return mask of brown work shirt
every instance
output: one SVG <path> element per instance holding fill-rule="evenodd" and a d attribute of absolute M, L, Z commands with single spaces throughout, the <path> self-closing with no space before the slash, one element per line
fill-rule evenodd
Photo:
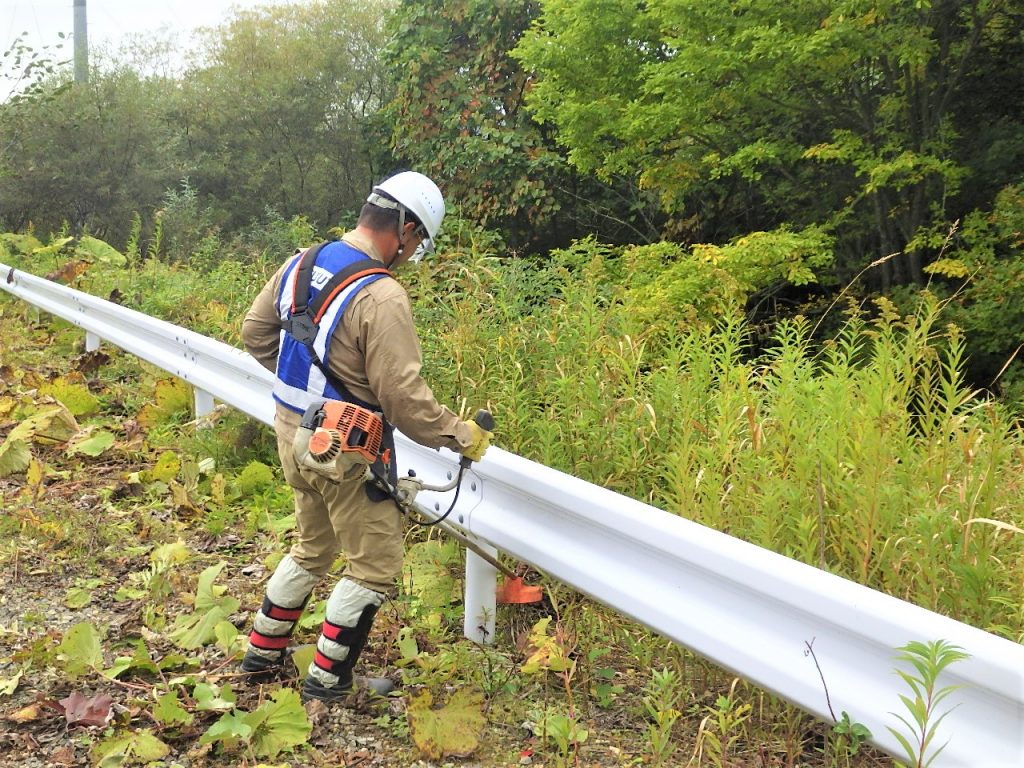
<path fill-rule="evenodd" d="M 385 278 L 372 282 L 357 293 L 346 309 L 331 338 L 327 359 L 331 373 L 345 383 L 353 395 L 367 402 L 379 404 L 385 418 L 416 443 L 434 448 L 443 446 L 456 451 L 464 450 L 472 441 L 471 431 L 454 412 L 440 404 L 421 375 L 422 355 L 412 316 L 411 302 L 406 291 L 396 280 Z M 282 324 L 276 306 L 281 278 L 287 264 L 287 260 L 259 293 L 243 321 L 241 337 L 246 348 L 261 365 L 275 372 Z M 344 242 L 380 262 L 384 261 L 368 239 L 349 231 L 341 238 Z M 277 404 L 277 419 L 294 428 L 300 420 L 299 414 Z"/>

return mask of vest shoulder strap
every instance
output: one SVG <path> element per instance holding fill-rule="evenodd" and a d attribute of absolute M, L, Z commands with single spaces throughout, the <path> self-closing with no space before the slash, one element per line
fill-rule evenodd
<path fill-rule="evenodd" d="M 309 298 L 313 267 L 319 253 L 329 242 L 323 242 L 306 250 L 296 271 L 291 317 L 308 313 L 314 325 L 318 325 L 330 304 L 339 293 L 354 282 L 364 277 L 376 274 L 392 276 L 390 271 L 374 259 L 367 257 L 359 259 L 333 275 L 310 304 Z"/>

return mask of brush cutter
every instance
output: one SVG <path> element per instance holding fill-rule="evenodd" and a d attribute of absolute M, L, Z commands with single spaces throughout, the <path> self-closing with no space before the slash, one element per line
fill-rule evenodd
<path fill-rule="evenodd" d="M 445 520 L 454 508 L 464 472 L 473 462 L 462 455 L 458 474 L 448 483 L 436 486 L 427 484 L 418 478 L 412 469 L 407 476 L 398 479 L 395 487 L 389 490 L 396 502 L 414 522 L 426 526 L 435 525 L 447 535 L 456 540 L 497 569 L 506 578 L 497 588 L 496 599 L 499 604 L 526 604 L 542 601 L 543 587 L 525 585 L 522 578 Z M 419 491 L 445 492 L 456 489 L 450 508 L 444 514 L 432 520 L 423 520 L 413 502 Z M 473 420 L 482 428 L 490 432 L 494 430 L 494 419 L 487 410 L 479 410 Z"/>

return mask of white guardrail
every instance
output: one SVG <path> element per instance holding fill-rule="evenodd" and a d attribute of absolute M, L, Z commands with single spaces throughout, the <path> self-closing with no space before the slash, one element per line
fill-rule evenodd
<path fill-rule="evenodd" d="M 971 657 L 948 668 L 939 678 L 939 686 L 960 686 L 938 709 L 950 712 L 938 727 L 931 749 L 947 744 L 932 765 L 936 768 L 1024 768 L 1024 647 L 493 447 L 468 476 L 450 520 L 489 551 L 499 549 L 829 722 L 829 708 L 871 728 L 871 742 L 896 757 L 904 754 L 889 728 L 908 734 L 897 714 L 913 721 L 898 696 L 912 695 L 895 670 L 915 671 L 895 659 L 898 645 L 942 639 L 962 647 Z M 209 411 L 215 398 L 269 425 L 273 420 L 272 375 L 241 350 L 168 323 L 0 264 L 0 288 L 87 331 L 87 348 L 95 348 L 101 338 L 194 385 L 198 412 Z M 493 638 L 496 572 L 485 560 L 467 551 L 466 636 L 483 642 Z M 413 466 L 424 480 L 442 480 L 457 465 L 453 453 L 426 449 L 399 435 L 400 472 Z M 447 497 L 420 495 L 427 512 L 448 507 Z"/>

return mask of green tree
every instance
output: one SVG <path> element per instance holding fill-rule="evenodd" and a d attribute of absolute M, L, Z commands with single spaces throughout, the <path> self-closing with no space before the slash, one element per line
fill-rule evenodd
<path fill-rule="evenodd" d="M 801 3 L 761 0 L 736 3 L 725 0 L 542 0 L 539 21 L 520 43 L 515 54 L 540 76 L 527 101 L 538 119 L 555 126 L 576 167 L 605 177 L 636 170 L 640 186 L 658 190 L 680 237 L 720 241 L 751 230 L 772 229 L 786 222 L 801 227 L 822 223 L 838 236 L 841 272 L 850 275 L 872 259 L 899 252 L 955 196 L 968 170 L 958 158 L 953 110 L 980 50 L 1010 44 L 1006 29 L 1020 13 L 1020 0 L 813 0 Z M 882 285 L 922 279 L 923 252 L 917 249 L 881 264 Z M 984 86 L 992 93 L 1007 93 L 1000 71 L 989 71 Z"/>
<path fill-rule="evenodd" d="M 651 218 L 652 206 L 632 185 L 610 176 L 606 183 L 578 175 L 554 140 L 553 133 L 533 120 L 523 107 L 533 76 L 509 54 L 537 14 L 536 0 L 404 0 L 395 13 L 393 37 L 384 58 L 395 78 L 394 98 L 385 111 L 394 154 L 404 162 L 440 179 L 449 198 L 457 203 L 463 216 L 480 225 L 500 230 L 511 245 L 538 252 L 597 230 L 609 241 L 649 242 L 659 236 L 659 222 Z"/>
<path fill-rule="evenodd" d="M 335 222 L 340 214 L 357 210 L 371 183 L 382 171 L 375 163 L 378 156 L 365 133 L 368 118 L 384 101 L 384 76 L 378 53 L 384 42 L 383 20 L 389 4 L 383 0 L 368 3 L 351 0 L 332 0 L 237 12 L 228 24 L 210 31 L 206 44 L 206 64 L 188 73 L 181 110 L 176 116 L 181 128 L 182 155 L 187 165 L 190 182 L 200 193 L 217 201 L 224 224 L 235 229 L 262 215 L 268 207 L 287 217 L 302 213 L 321 223 Z"/>
<path fill-rule="evenodd" d="M 67 80 L 55 75 L 36 97 L 0 105 L 0 217 L 5 228 L 20 230 L 31 223 L 42 232 L 53 231 L 68 223 L 74 232 L 88 231 L 115 242 L 125 239 L 134 211 L 157 205 L 164 190 L 180 173 L 169 154 L 173 129 L 166 120 L 165 102 L 173 95 L 174 84 L 158 78 L 143 78 L 131 70 L 116 67 L 105 71 L 95 69 L 89 83 L 68 89 Z"/>

